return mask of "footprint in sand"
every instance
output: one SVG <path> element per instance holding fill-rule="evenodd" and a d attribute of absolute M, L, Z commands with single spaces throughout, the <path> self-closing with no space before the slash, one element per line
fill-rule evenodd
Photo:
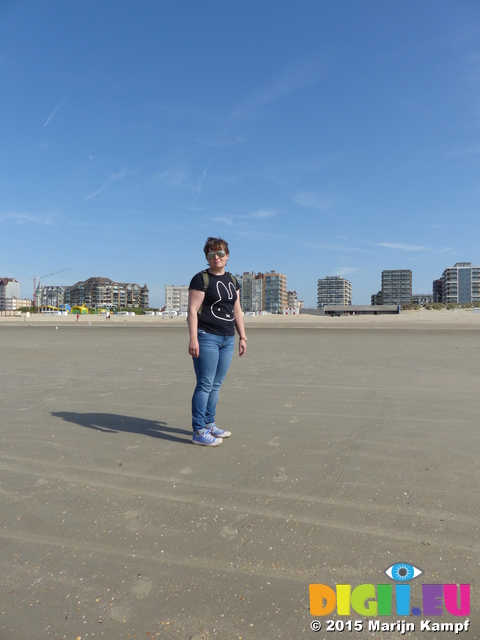
<path fill-rule="evenodd" d="M 109 613 L 112 620 L 119 622 L 125 623 L 130 616 L 130 609 L 116 606 L 111 609 Z"/>
<path fill-rule="evenodd" d="M 284 407 L 289 407 L 289 408 L 293 406 L 293 404 L 291 403 L 286 403 L 285 402 Z"/>
<path fill-rule="evenodd" d="M 268 442 L 269 446 L 276 447 L 280 446 L 279 437 L 277 436 L 275 437 Z"/>
<path fill-rule="evenodd" d="M 127 529 L 135 531 L 138 531 L 139 525 L 140 527 L 140 522 L 141 512 L 136 510 L 130 510 L 125 513 L 126 525 Z"/>
<path fill-rule="evenodd" d="M 133 586 L 132 591 L 135 596 L 140 599 L 148 595 L 152 589 L 152 584 L 153 584 L 151 579 L 147 577 L 138 577 L 135 581 Z"/>
<path fill-rule="evenodd" d="M 228 540 L 234 539 L 238 534 L 238 530 L 232 528 L 228 526 L 224 526 L 221 531 L 220 533 L 221 537 L 222 537 Z"/>
<path fill-rule="evenodd" d="M 192 473 L 192 469 L 190 467 L 186 467 L 186 468 L 181 469 L 180 473 L 184 475 L 190 475 Z"/>
<path fill-rule="evenodd" d="M 293 415 L 292 419 L 289 420 L 289 424 L 295 424 L 299 422 L 298 419 L 294 416 Z"/>
<path fill-rule="evenodd" d="M 286 475 L 285 468 L 280 467 L 276 469 L 276 473 L 273 479 L 274 482 L 283 482 L 287 480 L 288 476 Z"/>

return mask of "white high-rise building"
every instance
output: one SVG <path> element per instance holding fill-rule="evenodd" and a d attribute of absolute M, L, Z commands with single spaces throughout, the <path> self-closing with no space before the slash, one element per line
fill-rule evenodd
<path fill-rule="evenodd" d="M 442 277 L 442 300 L 445 304 L 452 303 L 464 304 L 472 302 L 480 302 L 480 266 L 472 266 L 471 262 L 460 262 L 451 267 L 447 267 L 444 271 Z"/>
<path fill-rule="evenodd" d="M 169 311 L 186 312 L 188 308 L 188 285 L 174 286 L 176 285 L 165 285 L 165 310 Z"/>
<path fill-rule="evenodd" d="M 245 312 L 261 312 L 264 308 L 264 273 L 244 272 L 241 278 L 241 300 L 242 310 Z M 236 279 L 240 281 L 238 275 Z"/>
<path fill-rule="evenodd" d="M 20 299 L 20 285 L 18 281 L 14 278 L 4 278 L 0 278 L 0 310 L 7 310 L 7 300 L 14 298 Z"/>
<path fill-rule="evenodd" d="M 382 270 L 382 294 L 383 304 L 410 304 L 412 300 L 412 271 L 407 269 L 403 269 L 399 270 Z"/>
<path fill-rule="evenodd" d="M 328 276 L 323 279 L 319 279 L 317 283 L 317 307 L 320 308 L 326 305 L 352 305 L 352 284 L 347 280 L 339 276 Z"/>

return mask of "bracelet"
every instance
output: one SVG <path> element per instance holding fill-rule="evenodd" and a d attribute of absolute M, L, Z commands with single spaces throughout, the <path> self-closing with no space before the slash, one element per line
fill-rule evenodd
<path fill-rule="evenodd" d="M 243 337 L 239 336 L 239 340 L 242 340 L 247 341 L 247 337 L 245 336 Z"/>

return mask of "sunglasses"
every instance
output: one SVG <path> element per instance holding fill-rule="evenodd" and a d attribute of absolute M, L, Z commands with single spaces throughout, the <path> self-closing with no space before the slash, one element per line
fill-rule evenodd
<path fill-rule="evenodd" d="M 226 252 L 222 250 L 218 250 L 220 251 L 216 251 L 207 253 L 207 260 L 210 260 L 215 258 L 215 256 L 218 256 L 220 258 L 224 258 L 226 254 Z"/>

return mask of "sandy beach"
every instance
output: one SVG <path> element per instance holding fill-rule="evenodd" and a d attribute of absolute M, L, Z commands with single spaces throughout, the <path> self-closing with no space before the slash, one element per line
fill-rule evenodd
<path fill-rule="evenodd" d="M 278 328 L 333 328 L 344 327 L 373 329 L 377 328 L 438 328 L 441 324 L 449 328 L 458 327 L 475 329 L 480 328 L 480 314 L 474 314 L 472 309 L 460 309 L 454 310 L 428 310 L 424 309 L 403 311 L 399 314 L 371 316 L 363 315 L 334 317 L 313 315 L 303 312 L 299 315 L 291 316 L 268 314 L 263 316 L 245 316 L 244 321 L 246 326 L 253 328 L 273 327 Z M 120 316 L 112 315 L 111 320 L 107 321 L 105 315 L 81 315 L 77 323 L 76 315 L 54 316 L 37 314 L 27 317 L 23 314 L 18 316 L 0 316 L 0 326 L 24 323 L 33 326 L 43 326 L 44 324 L 63 325 L 113 324 L 119 326 L 142 325 L 160 327 L 186 325 L 186 317 L 177 317 L 163 318 L 159 316 Z"/>
<path fill-rule="evenodd" d="M 480 640 L 479 592 L 479 514 L 480 316 L 465 310 L 404 312 L 398 316 L 350 317 L 283 316 L 245 317 L 249 351 L 244 358 L 235 357 L 220 396 L 217 424 L 232 431 L 232 436 L 216 449 L 191 446 L 190 401 L 194 383 L 185 318 L 131 317 L 44 317 L 18 318 L 0 317 L 0 446 L 1 564 L 3 577 L 0 640 L 160 638 L 242 640 L 355 638 L 359 640 L 397 640 L 405 637 L 451 640 L 453 632 L 420 632 L 421 615 L 403 618 L 394 612 L 377 619 L 393 624 L 400 619 L 415 623 L 415 631 L 368 631 L 368 618 L 352 611 L 350 616 L 329 615 L 328 620 L 362 621 L 363 631 L 327 631 L 326 619 L 317 634 L 310 629 L 309 584 L 393 584 L 384 571 L 396 562 L 410 563 L 424 572 L 411 583 L 412 607 L 422 607 L 422 584 L 471 584 L 471 612 L 458 618 L 445 611 L 437 622 L 470 622 L 469 638 Z"/>

